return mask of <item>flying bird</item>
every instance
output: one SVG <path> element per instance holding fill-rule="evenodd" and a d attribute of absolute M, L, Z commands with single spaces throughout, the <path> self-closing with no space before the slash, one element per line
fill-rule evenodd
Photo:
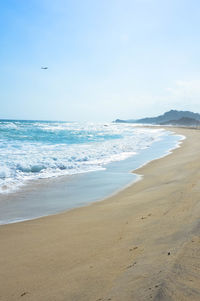
<path fill-rule="evenodd" d="M 47 67 L 41 67 L 41 69 L 46 70 L 49 68 Z"/>

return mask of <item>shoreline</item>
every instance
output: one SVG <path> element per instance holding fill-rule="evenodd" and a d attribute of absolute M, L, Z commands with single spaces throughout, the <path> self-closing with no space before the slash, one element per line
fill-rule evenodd
<path fill-rule="evenodd" d="M 0 282 L 0 300 L 30 300 L 83 301 L 110 300 L 114 301 L 145 300 L 190 300 L 195 301 L 200 299 L 200 270 L 199 266 L 200 254 L 200 233 L 198 225 L 200 214 L 199 196 L 200 186 L 198 177 L 200 144 L 199 139 L 199 131 L 190 129 L 173 128 L 176 133 L 185 135 L 187 139 L 183 140 L 181 147 L 174 149 L 170 155 L 152 161 L 146 165 L 137 169 L 137 174 L 143 174 L 143 179 L 122 190 L 117 194 L 99 202 L 58 214 L 18 223 L 4 225 L 0 226 L 0 239 L 1 243 L 0 254 L 1 265 Z"/>
<path fill-rule="evenodd" d="M 144 166 L 150 162 L 168 155 L 182 143 L 184 136 L 178 135 L 172 131 L 166 130 L 164 135 L 148 147 L 133 156 L 121 161 L 111 163 L 106 166 L 105 170 L 88 173 L 79 174 L 71 176 L 66 176 L 50 179 L 42 179 L 24 186 L 22 189 L 14 193 L 2 195 L 0 198 L 0 226 L 6 224 L 22 222 L 57 214 L 81 207 L 90 205 L 90 204 L 104 200 L 113 196 L 142 179 L 142 176 L 137 175 L 134 171 Z M 98 187 L 107 187 L 104 190 Z"/>

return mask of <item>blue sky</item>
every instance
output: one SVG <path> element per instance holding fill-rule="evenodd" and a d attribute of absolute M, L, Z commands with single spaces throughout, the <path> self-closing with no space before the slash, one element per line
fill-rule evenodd
<path fill-rule="evenodd" d="M 199 0 L 115 0 L 87 1 L 47 0 L 1 0 L 0 5 L 0 99 L 1 108 L 0 118 L 72 120 L 108 121 L 117 118 L 134 118 L 159 114 L 170 109 L 192 110 L 200 113 L 200 20 L 199 16 L 200 4 Z M 41 70 L 40 67 L 48 65 L 49 70 Z"/>

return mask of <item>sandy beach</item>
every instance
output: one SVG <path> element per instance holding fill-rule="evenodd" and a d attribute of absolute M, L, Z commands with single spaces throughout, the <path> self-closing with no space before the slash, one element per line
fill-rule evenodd
<path fill-rule="evenodd" d="M 0 226 L 0 301 L 28 300 L 41 301 L 119 301 L 166 300 L 195 301 L 200 300 L 200 181 L 199 177 L 200 163 L 199 157 L 200 147 L 199 131 L 192 129 L 173 129 L 176 133 L 185 135 L 187 139 L 183 141 L 181 147 L 174 150 L 172 154 L 163 158 L 153 161 L 135 172 L 143 176 L 142 180 L 106 200 L 84 207 L 72 210 L 56 215 L 25 222 Z"/>

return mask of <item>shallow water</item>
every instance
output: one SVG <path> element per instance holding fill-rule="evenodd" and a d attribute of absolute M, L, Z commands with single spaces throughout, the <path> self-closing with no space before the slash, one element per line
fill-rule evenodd
<path fill-rule="evenodd" d="M 170 132 L 165 131 L 159 138 L 159 140 L 155 140 L 149 147 L 141 149 L 138 153 L 122 161 L 116 161 L 105 165 L 105 169 L 103 169 L 91 172 L 58 177 L 59 178 L 41 179 L 39 181 L 31 182 L 15 193 L 7 194 L 2 194 L 0 198 L 0 224 L 4 224 L 9 223 L 26 220 L 57 213 L 66 210 L 85 205 L 103 199 L 139 179 L 138 175 L 131 173 L 131 171 L 150 161 L 168 154 L 171 149 L 177 147 L 178 143 L 182 138 L 181 136 L 174 135 Z"/>
<path fill-rule="evenodd" d="M 40 121 L 28 121 L 0 120 L 0 194 L 13 192 L 30 182 L 40 179 L 54 178 L 63 175 L 70 175 L 95 171 L 99 171 L 105 169 L 105 165 L 109 163 L 123 160 L 139 152 L 149 146 L 160 138 L 164 133 L 162 129 L 138 128 L 130 124 L 75 123 Z"/>

